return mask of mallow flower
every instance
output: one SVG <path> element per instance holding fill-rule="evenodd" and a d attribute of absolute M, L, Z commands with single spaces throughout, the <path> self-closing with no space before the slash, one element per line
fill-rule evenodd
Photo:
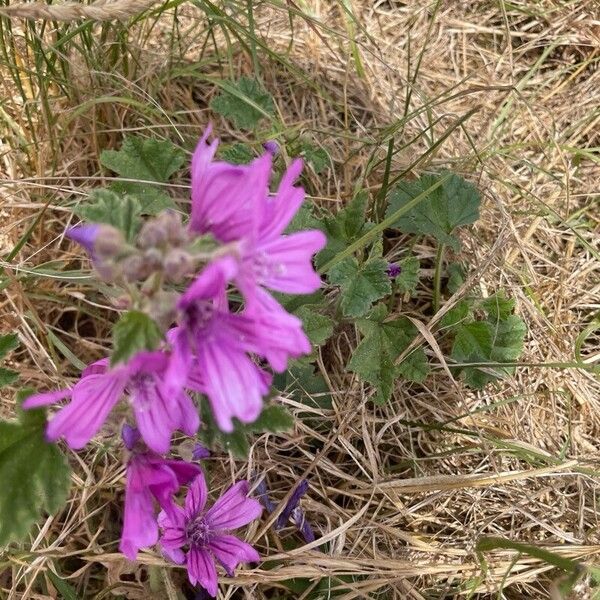
<path fill-rule="evenodd" d="M 254 362 L 248 353 L 259 350 L 260 342 L 256 335 L 257 329 L 254 321 L 243 315 L 230 313 L 227 305 L 226 288 L 237 268 L 236 260 L 226 256 L 210 262 L 178 300 L 179 325 L 168 333 L 168 338 L 172 346 L 170 365 L 166 375 L 166 383 L 176 389 L 184 385 L 207 395 L 217 424 L 222 431 L 233 431 L 233 416 L 245 423 L 253 422 L 259 416 L 262 406 L 262 397 L 269 391 L 271 377 Z"/>
<path fill-rule="evenodd" d="M 137 552 L 142 548 L 152 546 L 158 541 L 158 528 L 154 501 L 156 501 L 165 513 L 176 516 L 177 509 L 172 496 L 177 493 L 181 485 L 185 485 L 195 478 L 201 471 L 199 466 L 180 460 L 168 460 L 149 450 L 140 441 L 140 435 L 137 429 L 124 425 L 122 434 L 123 440 L 131 454 L 126 467 L 126 480 L 124 510 L 124 521 L 119 549 L 129 560 L 136 560 Z"/>
<path fill-rule="evenodd" d="M 142 438 L 149 448 L 160 454 L 168 452 L 172 433 L 179 428 L 188 435 L 194 435 L 199 427 L 199 416 L 192 400 L 181 388 L 174 390 L 166 386 L 165 375 L 169 362 L 168 356 L 161 351 L 138 353 L 126 363 L 111 369 L 106 358 L 93 363 L 84 370 L 79 381 L 73 388 L 32 395 L 23 404 L 24 410 L 54 403 L 65 398 L 70 398 L 70 402 L 56 413 L 47 425 L 46 436 L 49 441 L 55 441 L 62 437 L 72 449 L 82 449 L 100 429 L 113 408 L 124 395 L 128 397 Z"/>
<path fill-rule="evenodd" d="M 304 189 L 293 184 L 301 172 L 303 164 L 301 159 L 295 160 L 283 175 L 276 194 L 271 198 L 268 187 L 271 174 L 271 154 L 268 152 L 248 165 L 234 165 L 212 161 L 218 145 L 218 139 L 208 144 L 209 126 L 199 143 L 192 158 L 192 214 L 190 222 L 190 230 L 197 233 L 211 233 L 218 239 L 225 242 L 239 241 L 238 250 L 242 264 L 236 277 L 236 282 L 250 305 L 254 303 L 256 286 L 291 294 L 309 294 L 320 288 L 321 280 L 312 265 L 312 256 L 326 245 L 326 236 L 319 230 L 302 231 L 285 235 L 285 231 L 304 200 Z"/>
<path fill-rule="evenodd" d="M 206 509 L 207 489 L 205 478 L 201 473 L 194 480 L 190 486 L 185 501 L 185 506 L 172 513 L 165 511 L 161 512 L 158 521 L 163 533 L 159 542 L 164 554 L 178 564 L 185 564 L 190 582 L 194 585 L 199 584 L 212 596 L 216 596 L 218 589 L 218 581 L 215 560 L 224 567 L 228 575 L 232 576 L 237 565 L 244 562 L 256 562 L 260 560 L 260 556 L 252 546 L 234 536 L 230 532 L 251 522 L 260 516 L 262 508 L 258 501 L 248 497 L 248 481 L 237 482 L 218 499 L 211 508 Z"/>

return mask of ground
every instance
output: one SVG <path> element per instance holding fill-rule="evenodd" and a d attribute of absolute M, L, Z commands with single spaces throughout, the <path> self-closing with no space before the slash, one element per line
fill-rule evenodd
<path fill-rule="evenodd" d="M 170 138 L 188 151 L 210 119 L 225 143 L 295 139 L 300 133 L 328 151 L 332 161 L 319 175 L 311 171 L 305 181 L 311 203 L 333 213 L 351 198 L 359 181 L 375 195 L 382 184 L 390 127 L 396 133 L 392 173 L 411 179 L 426 171 L 449 168 L 474 182 L 485 197 L 479 222 L 462 234 L 461 260 L 470 267 L 469 285 L 486 297 L 501 287 L 516 300 L 516 309 L 527 325 L 525 351 L 515 375 L 475 394 L 441 368 L 422 385 L 398 382 L 390 405 L 374 409 L 368 389 L 343 368 L 357 338 L 352 328 L 337 335 L 321 352 L 317 362 L 333 399 L 333 410 L 316 409 L 289 434 L 257 436 L 247 462 L 217 452 L 206 464 L 215 490 L 260 471 L 268 473 L 274 499 L 279 502 L 300 477 L 311 483 L 303 505 L 311 524 L 327 544 L 319 550 L 298 544 L 289 551 L 293 530 L 278 535 L 263 521 L 248 533 L 267 562 L 257 569 L 241 568 L 224 598 L 324 598 L 337 586 L 341 598 L 546 598 L 555 594 L 562 573 L 540 559 L 508 549 L 476 554 L 475 545 L 482 536 L 492 535 L 539 546 L 593 565 L 600 550 L 596 493 L 599 460 L 600 382 L 597 375 L 600 296 L 600 205 L 598 196 L 600 129 L 600 11 L 596 0 L 378 1 L 258 2 L 249 12 L 247 2 L 199 2 L 156 6 L 137 21 L 89 26 L 2 19 L 0 131 L 0 248 L 4 270 L 0 317 L 3 333 L 17 330 L 23 345 L 10 361 L 19 368 L 22 384 L 43 390 L 66 383 L 78 374 L 77 363 L 102 356 L 114 311 L 87 276 L 90 266 L 61 234 L 73 217 L 70 208 L 108 175 L 98 164 L 100 150 L 118 146 L 125 131 Z M 123 473 L 118 449 L 106 442 L 109 434 L 78 455 L 72 453 L 73 487 L 68 508 L 40 523 L 27 543 L 5 552 L 0 577 L 0 596 L 10 598 L 58 598 L 47 570 L 55 570 L 84 598 L 179 598 L 184 574 L 150 550 L 133 566 L 117 553 Z M 258 71 L 275 100 L 280 125 L 245 135 L 208 109 L 217 81 Z M 429 285 L 397 309 L 431 328 Z M 424 278 L 431 283 L 434 247 L 423 241 L 412 249 L 422 261 Z M 189 178 L 185 171 L 169 190 L 183 205 L 187 201 Z M 1 416 L 13 415 L 13 390 L 3 390 Z M 426 352 L 443 368 L 445 356 L 424 336 Z M 282 585 L 294 578 L 310 579 L 301 592 Z M 584 578 L 570 597 L 592 597 Z M 372 155 L 382 163 L 361 181 Z M 293 411 L 302 408 L 290 395 L 281 398 Z"/>

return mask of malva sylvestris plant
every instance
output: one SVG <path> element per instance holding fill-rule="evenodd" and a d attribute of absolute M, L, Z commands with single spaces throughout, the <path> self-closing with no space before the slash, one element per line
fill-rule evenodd
<path fill-rule="evenodd" d="M 327 244 L 324 233 L 315 230 L 284 233 L 305 198 L 303 189 L 295 184 L 303 165 L 298 158 L 287 168 L 274 194 L 269 193 L 273 153 L 269 150 L 247 166 L 213 160 L 219 140 L 208 142 L 210 126 L 199 142 L 191 160 L 192 192 L 191 213 L 187 224 L 172 210 L 163 211 L 136 229 L 89 221 L 71 228 L 65 234 L 88 251 L 99 279 L 122 290 L 120 301 L 128 310 L 115 326 L 113 355 L 90 364 L 72 388 L 29 395 L 21 406 L 26 411 L 68 400 L 49 420 L 44 434 L 49 442 L 63 440 L 73 450 L 84 448 L 110 418 L 122 424 L 122 440 L 128 452 L 124 512 L 120 550 L 133 561 L 139 550 L 159 543 L 165 557 L 186 566 L 191 584 L 200 584 L 213 597 L 217 592 L 217 563 L 230 574 L 240 562 L 258 562 L 260 557 L 253 547 L 230 533 L 258 518 L 263 510 L 259 501 L 248 497 L 249 483 L 239 480 L 206 510 L 208 491 L 203 471 L 197 464 L 168 458 L 172 437 L 177 430 L 194 437 L 202 424 L 192 394 L 201 393 L 207 398 L 214 421 L 223 432 L 232 432 L 235 419 L 250 424 L 260 416 L 274 373 L 284 372 L 289 360 L 308 354 L 312 349 L 299 318 L 288 313 L 271 293 L 311 294 L 322 285 L 312 265 L 313 256 Z M 291 511 L 307 538 L 315 539 L 297 508 L 299 497 L 297 493 Z M 183 486 L 189 487 L 183 509 L 176 500 Z M 130 201 L 131 214 L 136 214 L 136 204 Z"/>

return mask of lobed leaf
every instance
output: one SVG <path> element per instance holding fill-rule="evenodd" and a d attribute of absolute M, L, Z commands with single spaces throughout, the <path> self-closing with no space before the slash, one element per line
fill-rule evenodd
<path fill-rule="evenodd" d="M 153 350 L 159 345 L 163 338 L 160 330 L 158 326 L 151 318 L 141 311 L 129 311 L 123 315 L 115 325 L 113 331 L 113 344 L 114 348 L 111 360 L 111 365 L 126 361 L 138 352 L 146 350 Z"/>

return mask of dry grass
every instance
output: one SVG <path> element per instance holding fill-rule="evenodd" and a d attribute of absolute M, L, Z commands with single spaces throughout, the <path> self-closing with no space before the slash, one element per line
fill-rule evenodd
<path fill-rule="evenodd" d="M 322 353 L 318 363 L 334 398 L 335 411 L 315 410 L 288 435 L 257 438 L 247 464 L 218 453 L 206 463 L 215 491 L 237 478 L 265 471 L 277 502 L 304 476 L 311 482 L 303 508 L 327 547 L 301 546 L 291 529 L 279 536 L 263 521 L 248 534 L 269 562 L 254 570 L 241 570 L 223 598 L 330 598 L 286 591 L 281 582 L 301 576 L 342 588 L 339 598 L 549 598 L 558 572 L 536 559 L 502 550 L 485 555 L 487 570 L 473 548 L 482 535 L 496 535 L 535 544 L 594 564 L 600 551 L 596 491 L 600 454 L 600 381 L 590 370 L 573 368 L 575 346 L 600 309 L 600 214 L 598 197 L 600 129 L 600 16 L 597 1 L 521 0 L 423 3 L 386 0 L 346 3 L 354 18 L 334 1 L 255 7 L 255 32 L 285 61 L 261 60 L 262 75 L 275 98 L 287 136 L 300 130 L 314 136 L 331 153 L 336 166 L 323 177 L 311 176 L 307 186 L 316 204 L 332 209 L 349 199 L 373 149 L 384 158 L 384 128 L 397 124 L 395 172 L 416 175 L 424 170 L 448 166 L 476 181 L 486 199 L 481 221 L 463 237 L 463 259 L 476 273 L 471 282 L 486 295 L 503 286 L 517 301 L 517 310 L 529 326 L 524 362 L 514 378 L 475 394 L 440 370 L 423 385 L 399 384 L 389 407 L 374 409 L 365 388 L 343 368 L 356 340 L 352 330 L 343 331 Z M 208 118 L 207 103 L 215 92 L 210 77 L 252 72 L 251 55 L 232 45 L 214 29 L 219 55 L 205 38 L 207 22 L 202 11 L 187 5 L 179 10 L 181 34 L 177 48 L 169 47 L 173 14 L 164 11 L 155 30 L 152 18 L 131 28 L 128 43 L 132 58 L 126 68 L 120 57 L 92 72 L 75 50 L 66 58 L 74 69 L 71 96 L 49 87 L 46 110 L 34 81 L 25 93 L 35 110 L 28 122 L 23 101 L 4 77 L 4 103 L 0 105 L 1 251 L 4 257 L 40 215 L 25 246 L 6 265 L 10 281 L 0 307 L 2 329 L 19 331 L 24 350 L 16 356 L 26 384 L 46 389 L 77 373 L 48 339 L 50 329 L 84 362 L 102 353 L 108 328 L 105 302 L 82 272 L 65 281 L 58 276 L 27 276 L 35 266 L 47 263 L 56 271 L 79 268 L 79 254 L 60 238 L 72 204 L 99 180 L 99 150 L 117 144 L 123 131 L 152 130 L 190 147 Z M 74 470 L 72 500 L 62 514 L 42 522 L 27 545 L 4 554 L 0 596 L 10 598 L 59 598 L 43 577 L 44 569 L 55 568 L 78 589 L 80 598 L 176 598 L 184 577 L 150 552 L 133 566 L 116 553 L 122 480 L 118 451 L 106 436 L 72 459 Z M 430 279 L 415 298 L 396 307 L 429 326 Z M 591 330 L 580 351 L 588 365 L 598 361 L 598 328 Z M 21 71 L 35 70 L 19 32 L 15 32 Z M 435 249 L 422 243 L 415 248 L 428 272 Z M 376 192 L 382 180 L 383 166 L 370 174 L 364 184 Z M 245 139 L 222 122 L 216 123 L 225 139 Z M 391 254 L 402 247 L 403 238 L 390 241 Z M 3 399 L 2 415 L 11 414 L 11 400 Z M 588 598 L 584 581 L 573 598 Z M 174 184 L 172 193 L 184 199 L 187 191 Z M 425 340 L 427 352 L 440 359 Z"/>

